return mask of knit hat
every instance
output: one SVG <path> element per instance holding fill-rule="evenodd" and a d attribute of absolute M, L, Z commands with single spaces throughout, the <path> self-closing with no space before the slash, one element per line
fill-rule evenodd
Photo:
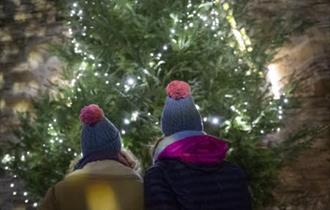
<path fill-rule="evenodd" d="M 192 97 L 190 88 L 189 84 L 183 81 L 174 80 L 168 84 L 166 88 L 167 96 L 161 119 L 161 129 L 165 136 L 169 136 L 177 132 L 189 130 L 199 131 L 203 131 L 203 126 L 202 122 L 201 117 L 195 105 Z"/>
<path fill-rule="evenodd" d="M 94 104 L 91 104 L 81 109 L 80 114 L 80 120 L 82 124 L 81 141 L 82 152 L 84 157 L 96 152 L 105 153 L 114 155 L 118 153 L 121 149 L 121 139 L 120 134 L 117 128 L 105 117 L 102 109 L 98 105 Z"/>

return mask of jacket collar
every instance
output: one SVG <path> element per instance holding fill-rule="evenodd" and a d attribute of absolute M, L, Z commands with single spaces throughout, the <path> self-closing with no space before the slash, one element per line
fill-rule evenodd
<path fill-rule="evenodd" d="M 123 176 L 134 176 L 138 175 L 134 170 L 124 165 L 117 161 L 113 160 L 102 160 L 98 161 L 95 161 L 87 163 L 83 168 L 76 170 L 73 172 L 67 175 L 66 177 L 70 177 L 76 175 L 102 175 Z"/>
<path fill-rule="evenodd" d="M 155 150 L 153 158 L 153 162 L 155 162 L 158 158 L 159 156 L 165 148 L 173 143 L 192 136 L 198 136 L 205 135 L 207 134 L 203 131 L 197 131 L 189 130 L 187 131 L 183 131 L 175 133 L 170 136 L 165 137 L 164 139 L 160 141 Z"/>

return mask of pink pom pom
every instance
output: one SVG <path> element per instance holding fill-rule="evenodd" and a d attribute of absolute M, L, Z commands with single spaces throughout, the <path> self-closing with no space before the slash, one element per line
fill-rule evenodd
<path fill-rule="evenodd" d="M 83 107 L 80 112 L 80 121 L 86 124 L 91 125 L 95 124 L 96 123 L 102 119 L 104 115 L 103 110 L 96 104 L 90 104 L 90 105 Z"/>
<path fill-rule="evenodd" d="M 188 83 L 184 82 L 185 81 L 174 80 L 167 85 L 166 90 L 168 96 L 176 100 L 182 99 L 187 97 L 191 95 L 190 87 Z"/>

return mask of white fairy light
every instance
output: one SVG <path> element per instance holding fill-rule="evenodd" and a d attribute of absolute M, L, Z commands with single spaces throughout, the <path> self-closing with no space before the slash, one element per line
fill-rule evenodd
<path fill-rule="evenodd" d="M 12 159 L 10 155 L 9 154 L 5 154 L 5 155 L 2 160 L 1 162 L 5 164 L 6 163 L 10 162 Z"/>
<path fill-rule="evenodd" d="M 73 150 L 70 148 L 67 149 L 69 153 L 70 152 Z"/>
<path fill-rule="evenodd" d="M 122 135 L 125 135 L 126 133 L 126 131 L 125 130 L 121 130 Z"/>
<path fill-rule="evenodd" d="M 97 76 L 100 74 L 97 72 L 95 72 L 94 75 Z"/>
<path fill-rule="evenodd" d="M 203 120 L 205 122 L 207 122 L 208 118 L 206 117 L 204 117 Z"/>
<path fill-rule="evenodd" d="M 17 192 L 15 191 L 11 194 L 16 195 L 17 195 Z"/>
<path fill-rule="evenodd" d="M 281 129 L 279 128 L 277 128 L 277 132 L 280 132 Z"/>
<path fill-rule="evenodd" d="M 138 117 L 139 113 L 138 111 L 134 111 L 131 116 L 131 121 L 136 121 Z"/>
<path fill-rule="evenodd" d="M 105 73 L 104 76 L 107 77 L 108 75 L 108 73 Z"/>
<path fill-rule="evenodd" d="M 25 155 L 22 155 L 20 159 L 22 160 L 20 161 L 25 161 L 26 159 L 25 160 Z"/>
<path fill-rule="evenodd" d="M 5 166 L 5 170 L 9 170 L 9 167 L 7 166 Z"/>
<path fill-rule="evenodd" d="M 26 192 L 24 192 L 23 195 L 26 196 L 29 194 Z"/>
<path fill-rule="evenodd" d="M 166 45 L 164 45 L 163 48 L 163 50 L 166 50 L 164 51 L 168 50 L 168 46 Z"/>
<path fill-rule="evenodd" d="M 154 53 L 150 53 L 150 56 L 153 57 L 154 55 Z"/>
<path fill-rule="evenodd" d="M 176 30 L 172 28 L 171 30 L 170 28 L 170 31 L 173 35 L 176 31 Z"/>
<path fill-rule="evenodd" d="M 193 22 L 189 23 L 189 27 L 193 27 L 193 23 L 191 23 Z"/>
<path fill-rule="evenodd" d="M 119 86 L 120 85 L 119 81 L 117 84 L 116 82 L 116 86 Z"/>
<path fill-rule="evenodd" d="M 264 130 L 260 130 L 260 133 L 263 134 L 264 134 Z"/>
<path fill-rule="evenodd" d="M 28 203 L 30 201 L 27 199 L 23 202 Z"/>
<path fill-rule="evenodd" d="M 33 202 L 33 207 L 37 207 L 38 205 L 39 204 L 35 202 L 34 204 Z"/>
<path fill-rule="evenodd" d="M 129 121 L 126 117 L 124 120 L 124 124 L 128 125 L 129 123 L 130 125 L 130 119 Z"/>
<path fill-rule="evenodd" d="M 83 91 L 79 88 L 76 90 L 79 92 Z"/>
<path fill-rule="evenodd" d="M 215 117 L 213 117 L 211 121 L 211 123 L 217 125 L 215 124 L 219 124 L 219 118 Z"/>
<path fill-rule="evenodd" d="M 109 81 L 108 80 L 104 83 L 109 84 Z"/>
<path fill-rule="evenodd" d="M 73 7 L 77 7 L 78 6 L 77 2 L 74 2 L 73 5 Z"/>
<path fill-rule="evenodd" d="M 10 186 L 12 188 L 16 185 L 13 183 L 11 183 Z"/>
<path fill-rule="evenodd" d="M 284 100 L 284 103 L 288 103 L 289 101 L 286 97 Z"/>
<path fill-rule="evenodd" d="M 196 109 L 199 110 L 200 110 L 200 106 L 196 104 L 195 105 Z"/>
<path fill-rule="evenodd" d="M 131 86 L 135 84 L 135 79 L 134 79 L 130 77 L 130 78 L 127 79 L 126 83 Z"/>

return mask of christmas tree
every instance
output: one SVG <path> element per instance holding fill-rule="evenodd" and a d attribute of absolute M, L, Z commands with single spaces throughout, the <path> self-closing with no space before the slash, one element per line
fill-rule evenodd
<path fill-rule="evenodd" d="M 55 94 L 42 96 L 35 104 L 32 112 L 22 117 L 22 125 L 17 134 L 21 139 L 20 143 L 13 145 L 13 150 L 3 155 L 1 164 L 7 171 L 23 179 L 30 196 L 36 200 L 40 199 L 49 187 L 64 177 L 72 160 L 80 156 L 80 131 L 79 112 L 82 107 L 91 103 L 99 104 L 104 110 L 107 117 L 120 129 L 124 145 L 132 151 L 142 162 L 144 168 L 150 165 L 150 150 L 152 143 L 161 136 L 159 121 L 165 98 L 164 86 L 170 81 L 176 79 L 188 81 L 192 88 L 194 99 L 203 118 L 205 130 L 209 133 L 228 140 L 232 144 L 228 158 L 242 166 L 249 178 L 253 200 L 256 206 L 260 206 L 270 197 L 280 160 L 279 150 L 269 149 L 260 146 L 264 135 L 281 130 L 279 123 L 288 100 L 284 96 L 274 100 L 266 80 L 267 66 L 271 60 L 274 48 L 284 40 L 283 32 L 278 32 L 276 42 L 263 42 L 248 38 L 247 31 L 252 27 L 248 23 L 239 24 L 234 15 L 243 10 L 242 2 L 230 1 L 180 1 L 124 0 L 112 1 L 108 0 L 90 1 L 80 0 L 70 3 L 66 21 L 68 41 L 58 47 L 56 51 L 66 65 L 63 71 L 63 84 L 59 85 Z"/>

